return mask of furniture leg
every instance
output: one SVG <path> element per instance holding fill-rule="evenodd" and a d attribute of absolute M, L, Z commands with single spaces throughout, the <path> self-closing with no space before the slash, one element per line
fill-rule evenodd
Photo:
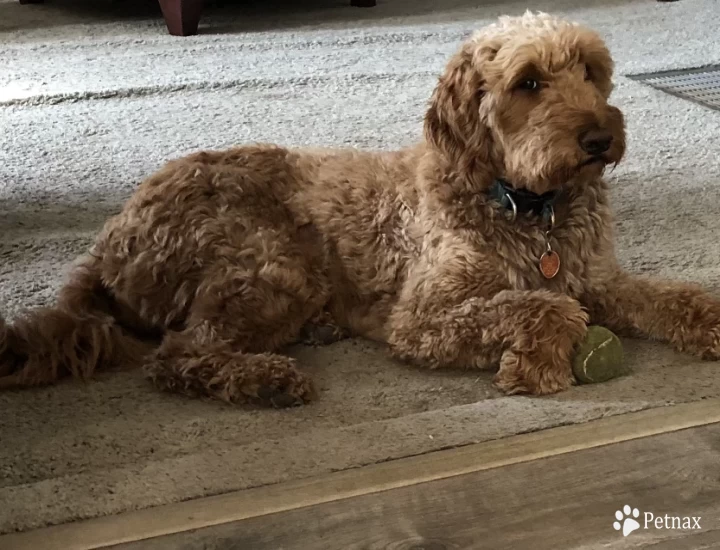
<path fill-rule="evenodd" d="M 203 0 L 159 0 L 165 21 L 170 34 L 177 36 L 187 36 L 196 34 L 201 14 L 203 4 Z"/>

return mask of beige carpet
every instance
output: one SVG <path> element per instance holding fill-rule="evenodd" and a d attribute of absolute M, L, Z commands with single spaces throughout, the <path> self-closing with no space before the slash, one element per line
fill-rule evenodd
<path fill-rule="evenodd" d="M 344 0 L 311 1 L 305 9 L 268 2 L 208 10 L 198 37 L 179 39 L 166 36 L 162 21 L 143 4 L 78 3 L 56 0 L 42 6 L 21 6 L 12 0 L 0 0 L 0 309 L 10 317 L 23 307 L 49 303 L 74 255 L 82 252 L 105 217 L 115 212 L 139 180 L 167 158 L 203 147 L 222 147 L 250 140 L 319 145 L 339 144 L 388 149 L 419 139 L 424 106 L 444 61 L 468 32 L 503 12 L 518 13 L 529 7 L 567 13 L 598 28 L 607 38 L 619 64 L 615 102 L 627 113 L 630 144 L 627 161 L 610 176 L 617 213 L 621 260 L 632 271 L 697 281 L 720 291 L 720 164 L 718 145 L 720 114 L 631 82 L 622 74 L 720 62 L 720 14 L 716 0 L 688 0 L 670 4 L 636 0 L 535 1 L 387 0 L 371 10 L 351 9 Z M 88 384 L 66 383 L 54 388 L 0 393 L 0 532 L 26 529 L 266 484 L 645 408 L 720 396 L 720 365 L 699 362 L 652 343 L 626 342 L 633 375 L 601 385 L 579 387 L 550 398 L 502 397 L 490 385 L 491 373 L 429 373 L 389 361 L 378 346 L 352 341 L 317 350 L 301 348 L 295 352 L 323 391 L 312 406 L 284 411 L 250 410 L 154 393 L 136 372 L 108 375 Z"/>

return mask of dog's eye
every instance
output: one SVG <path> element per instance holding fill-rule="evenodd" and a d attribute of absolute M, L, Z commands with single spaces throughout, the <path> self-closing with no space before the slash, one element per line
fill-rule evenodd
<path fill-rule="evenodd" d="M 517 88 L 524 90 L 533 91 L 539 89 L 540 87 L 538 80 L 534 79 L 524 79 L 518 83 Z"/>
<path fill-rule="evenodd" d="M 584 79 L 587 81 L 592 80 L 592 73 L 590 69 L 586 64 L 585 66 L 584 75 Z"/>

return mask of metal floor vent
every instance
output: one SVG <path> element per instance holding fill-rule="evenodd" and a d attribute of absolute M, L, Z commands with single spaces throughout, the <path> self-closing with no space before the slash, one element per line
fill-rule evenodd
<path fill-rule="evenodd" d="M 699 68 L 634 75 L 627 75 L 632 79 L 646 84 L 670 94 L 686 99 L 715 110 L 720 110 L 720 65 Z"/>

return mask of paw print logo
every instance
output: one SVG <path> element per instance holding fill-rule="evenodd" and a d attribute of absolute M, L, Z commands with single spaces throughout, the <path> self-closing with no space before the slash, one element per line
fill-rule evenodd
<path fill-rule="evenodd" d="M 617 520 L 613 524 L 614 529 L 618 531 L 622 530 L 623 537 L 625 537 L 639 528 L 640 526 L 639 522 L 635 519 L 639 517 L 640 513 L 637 508 L 632 508 L 628 505 L 625 505 L 622 510 L 615 511 L 615 516 Z"/>

